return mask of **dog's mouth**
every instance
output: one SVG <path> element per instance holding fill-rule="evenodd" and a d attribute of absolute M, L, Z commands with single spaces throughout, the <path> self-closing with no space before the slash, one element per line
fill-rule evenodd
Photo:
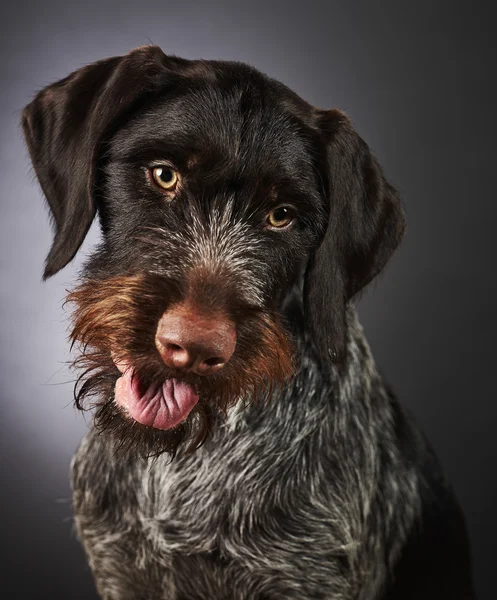
<path fill-rule="evenodd" d="M 128 417 L 143 425 L 161 430 L 166 430 L 174 428 L 186 419 L 199 400 L 199 395 L 193 386 L 187 382 L 172 378 L 163 381 L 150 384 L 145 383 L 136 370 L 130 364 L 119 361 L 116 365 L 122 375 L 118 379 L 115 385 L 115 402 Z"/>

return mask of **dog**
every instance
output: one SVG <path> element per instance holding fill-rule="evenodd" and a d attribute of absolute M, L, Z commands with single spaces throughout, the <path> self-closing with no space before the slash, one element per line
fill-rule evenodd
<path fill-rule="evenodd" d="M 68 295 L 73 317 L 71 340 L 79 350 L 74 364 L 80 370 L 75 392 L 76 406 L 94 410 L 94 422 L 72 461 L 71 474 L 76 529 L 87 554 L 100 596 L 107 600 L 410 600 L 474 599 L 470 551 L 463 515 L 428 443 L 378 371 L 353 307 L 354 298 L 380 273 L 404 236 L 406 223 L 399 196 L 369 148 L 342 110 L 314 108 L 283 84 L 240 62 L 189 60 L 166 54 L 155 45 L 85 66 L 39 92 L 23 111 L 22 124 L 33 166 L 53 218 L 55 238 L 47 258 L 44 279 L 56 274 L 73 259 L 98 213 L 103 240 L 85 264 L 77 285 Z"/>

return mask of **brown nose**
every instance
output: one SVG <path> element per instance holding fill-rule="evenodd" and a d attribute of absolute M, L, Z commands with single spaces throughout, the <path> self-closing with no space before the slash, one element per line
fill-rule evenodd
<path fill-rule="evenodd" d="M 191 371 L 200 375 L 209 375 L 223 368 L 230 359 L 234 351 L 236 343 L 236 330 L 233 322 L 225 316 L 219 315 L 202 315 L 193 309 L 183 305 L 176 305 L 164 313 L 158 324 L 155 341 L 158 350 L 165 364 L 172 368 Z"/>

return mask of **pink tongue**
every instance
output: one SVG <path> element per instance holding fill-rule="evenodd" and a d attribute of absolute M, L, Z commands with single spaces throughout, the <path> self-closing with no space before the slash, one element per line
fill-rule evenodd
<path fill-rule="evenodd" d="M 174 379 L 168 379 L 163 384 L 151 386 L 144 391 L 137 377 L 132 378 L 133 368 L 123 368 L 122 363 L 117 366 L 123 374 L 117 381 L 115 387 L 115 400 L 117 404 L 125 409 L 133 419 L 142 424 L 162 430 L 173 428 L 184 420 L 198 401 L 199 397 L 191 385 Z"/>

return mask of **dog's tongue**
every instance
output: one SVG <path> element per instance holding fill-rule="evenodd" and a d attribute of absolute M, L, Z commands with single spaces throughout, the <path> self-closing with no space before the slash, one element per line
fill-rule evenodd
<path fill-rule="evenodd" d="M 133 370 L 119 363 L 118 368 L 124 374 L 116 381 L 115 392 L 115 401 L 119 406 L 123 407 L 130 416 L 139 423 L 162 430 L 166 430 L 176 426 L 184 420 L 198 401 L 199 397 L 191 385 L 174 379 L 168 379 L 163 383 L 145 388 L 137 376 L 133 376 Z"/>

